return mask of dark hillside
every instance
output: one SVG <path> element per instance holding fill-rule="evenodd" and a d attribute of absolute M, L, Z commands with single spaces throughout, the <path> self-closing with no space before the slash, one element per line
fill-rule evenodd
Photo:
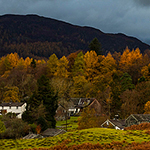
<path fill-rule="evenodd" d="M 88 50 L 88 46 L 91 40 L 96 37 L 100 41 L 103 50 L 103 54 L 105 54 L 109 51 L 113 53 L 114 51 L 121 52 L 125 49 L 126 45 L 131 49 L 139 47 L 142 53 L 147 49 L 150 49 L 150 46 L 133 37 L 129 37 L 123 34 L 108 34 L 104 33 L 97 29 L 89 27 L 83 27 L 74 25 L 64 22 L 49 18 L 42 17 L 35 15 L 4 15 L 0 17 L 0 56 L 2 56 L 12 52 L 17 52 L 20 56 L 25 57 L 29 56 L 30 57 L 44 57 L 48 58 L 51 54 L 55 53 L 59 57 L 66 56 L 73 52 L 78 50 L 82 50 L 86 51 Z"/>

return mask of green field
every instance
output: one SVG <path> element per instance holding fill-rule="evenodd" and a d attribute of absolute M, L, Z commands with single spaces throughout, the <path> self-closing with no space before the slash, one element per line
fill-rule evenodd
<path fill-rule="evenodd" d="M 77 129 L 78 127 L 78 123 L 77 125 L 78 119 L 78 117 L 72 117 L 69 119 L 67 119 L 67 127 L 66 125 L 66 120 L 64 121 L 57 121 L 56 127 L 59 128 L 65 129 L 66 131 L 66 127 L 68 132 L 69 131 L 73 131 Z"/>
<path fill-rule="evenodd" d="M 52 147 L 57 145 L 64 144 L 68 146 L 73 145 L 78 145 L 84 143 L 90 143 L 94 144 L 99 143 L 101 144 L 110 143 L 114 141 L 120 141 L 118 142 L 125 141 L 129 143 L 136 142 L 150 141 L 150 135 L 146 134 L 145 135 L 145 131 L 124 131 L 112 129 L 98 128 L 90 128 L 92 129 L 77 130 L 72 132 L 68 132 L 62 135 L 58 135 L 58 136 L 40 139 L 33 139 L 25 140 L 21 139 L 15 140 L 0 140 L 0 149 L 5 150 L 9 150 L 7 149 L 14 150 L 24 149 L 31 148 L 40 148 L 38 147 L 47 148 Z"/>

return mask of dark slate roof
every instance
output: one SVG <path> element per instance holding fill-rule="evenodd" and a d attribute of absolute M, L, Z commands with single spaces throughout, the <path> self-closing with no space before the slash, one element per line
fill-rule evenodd
<path fill-rule="evenodd" d="M 0 106 L 21 106 L 25 103 L 15 102 L 8 102 L 10 103 L 2 102 L 4 103 L 0 103 Z"/>
<path fill-rule="evenodd" d="M 133 117 L 137 120 L 141 122 L 150 122 L 150 114 L 132 114 Z"/>
<path fill-rule="evenodd" d="M 75 106 L 78 105 L 79 99 L 81 98 L 71 98 L 70 101 L 72 101 Z"/>
<path fill-rule="evenodd" d="M 50 128 L 46 129 L 43 133 L 40 134 L 45 137 L 54 136 L 65 133 L 66 131 L 62 129 L 57 129 Z"/>
<path fill-rule="evenodd" d="M 116 120 L 112 119 L 108 121 L 112 122 L 110 123 L 114 123 L 113 124 L 121 129 L 124 129 L 125 125 L 125 120 L 121 120 L 115 119 Z"/>
<path fill-rule="evenodd" d="M 71 98 L 70 101 L 72 101 L 75 106 L 80 107 L 84 107 L 86 103 L 88 105 L 91 104 L 94 100 L 96 98 Z"/>
<path fill-rule="evenodd" d="M 25 139 L 33 139 L 38 138 L 42 138 L 44 137 L 39 134 L 36 134 L 30 133 L 24 137 L 22 138 Z"/>

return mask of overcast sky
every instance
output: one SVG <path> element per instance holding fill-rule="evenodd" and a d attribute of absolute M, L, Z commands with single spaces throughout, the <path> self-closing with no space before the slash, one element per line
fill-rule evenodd
<path fill-rule="evenodd" d="M 127 35 L 136 37 L 142 41 L 150 44 L 150 0 L 0 0 L 0 15 L 9 14 L 36 14 L 42 16 L 56 19 L 71 23 L 71 24 L 83 26 L 89 26 L 97 28 L 106 33 L 123 33 Z"/>

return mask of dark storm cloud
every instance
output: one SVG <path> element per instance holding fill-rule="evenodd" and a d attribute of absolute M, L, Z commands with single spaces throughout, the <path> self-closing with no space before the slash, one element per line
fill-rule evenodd
<path fill-rule="evenodd" d="M 150 0 L 134 0 L 136 4 L 137 4 L 141 6 L 146 6 L 147 7 L 148 6 L 149 8 L 150 4 Z"/>
<path fill-rule="evenodd" d="M 149 34 L 150 36 L 150 26 L 149 28 L 150 22 L 149 18 L 150 14 L 150 10 L 146 7 L 142 7 L 150 5 L 150 0 L 114 0 L 116 1 L 108 0 L 0 0 L 0 15 L 12 13 L 10 14 L 36 14 L 42 16 L 53 18 L 68 22 L 74 24 L 84 26 L 91 26 L 99 29 L 104 32 L 111 33 L 117 33 L 119 32 L 136 37 L 144 41 L 150 41 Z"/>

